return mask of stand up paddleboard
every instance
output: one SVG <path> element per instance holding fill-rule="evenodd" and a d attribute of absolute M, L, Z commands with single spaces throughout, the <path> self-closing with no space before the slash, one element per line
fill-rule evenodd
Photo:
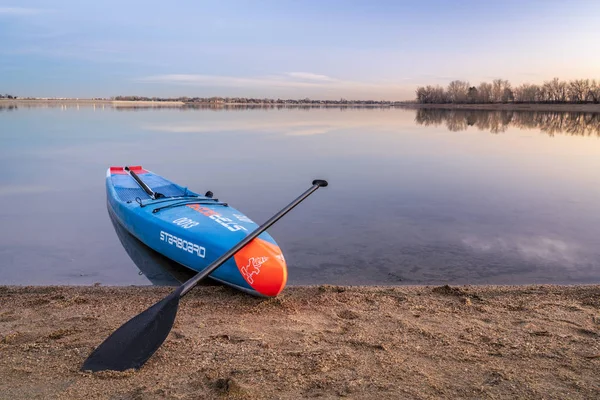
<path fill-rule="evenodd" d="M 139 166 L 125 167 L 110 167 L 107 172 L 106 185 L 108 206 L 118 221 L 127 231 L 154 250 L 192 270 L 201 271 L 259 226 L 242 213 L 229 205 L 212 198 L 212 193 L 208 192 L 203 196 L 193 192 Z M 287 269 L 284 257 L 278 245 L 265 231 L 208 276 L 213 279 L 253 295 L 276 296 L 284 289 L 287 279 Z"/>

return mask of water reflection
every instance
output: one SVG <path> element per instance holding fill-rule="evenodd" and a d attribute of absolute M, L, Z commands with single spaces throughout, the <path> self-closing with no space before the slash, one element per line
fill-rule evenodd
<path fill-rule="evenodd" d="M 287 109 L 304 110 L 337 110 L 342 111 L 351 110 L 374 109 L 394 109 L 395 107 L 391 105 L 378 105 L 356 104 L 335 105 L 315 104 L 239 104 L 202 104 L 204 103 L 194 104 L 190 103 L 183 106 L 182 109 L 197 110 L 230 111 L 241 110 L 241 111 L 250 110 L 283 110 Z"/>
<path fill-rule="evenodd" d="M 273 228 L 273 235 L 281 245 L 289 265 L 289 284 L 442 284 L 591 283 L 600 281 L 600 146 L 597 114 L 570 113 L 451 111 L 388 109 L 311 109 L 227 111 L 163 109 L 126 113 L 98 105 L 30 109 L 19 104 L 17 111 L 0 113 L 0 166 L 5 173 L 0 175 L 0 222 L 5 229 L 0 231 L 0 284 L 67 284 L 146 285 L 150 283 L 175 285 L 179 280 L 164 268 L 179 266 L 153 252 L 110 222 L 106 214 L 105 173 L 107 166 L 135 162 L 197 190 L 211 190 L 257 221 L 264 221 L 316 176 L 333 182 L 329 189 L 297 209 Z M 586 123 L 590 126 L 588 136 L 538 134 L 553 127 L 564 129 Z M 454 131 L 470 127 L 507 132 L 501 135 L 446 132 L 445 125 Z M 533 129 L 523 135 L 516 125 Z M 123 245 L 115 240 L 115 230 Z"/>
<path fill-rule="evenodd" d="M 145 277 L 154 285 L 161 286 L 177 286 L 193 276 L 194 272 L 165 257 L 148 247 L 133 236 L 119 223 L 111 210 L 107 207 L 110 219 L 120 241 L 129 256 Z"/>
<path fill-rule="evenodd" d="M 432 126 L 445 125 L 447 129 L 454 132 L 466 130 L 469 126 L 473 126 L 480 130 L 495 133 L 503 133 L 510 127 L 526 129 L 537 129 L 551 136 L 558 134 L 563 134 L 575 136 L 600 136 L 600 113 L 580 112 L 509 111 L 505 110 L 498 111 L 431 109 L 417 109 L 415 120 L 419 125 Z"/>

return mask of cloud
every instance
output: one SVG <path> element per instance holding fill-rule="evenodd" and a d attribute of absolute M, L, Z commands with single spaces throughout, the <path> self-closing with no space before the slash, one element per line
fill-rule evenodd
<path fill-rule="evenodd" d="M 339 121 L 328 123 L 313 122 L 309 121 L 303 122 L 288 122 L 276 121 L 250 122 L 222 121 L 217 125 L 213 125 L 205 123 L 186 123 L 163 125 L 152 125 L 144 126 L 145 130 L 175 133 L 198 133 L 237 132 L 282 134 L 290 136 L 301 136 L 325 134 L 338 129 L 356 127 L 350 122 L 346 123 Z"/>
<path fill-rule="evenodd" d="M 324 82 L 331 82 L 338 81 L 328 76 L 313 73 L 297 72 L 290 72 L 286 74 L 286 75 L 292 78 L 303 80 L 308 80 Z"/>
<path fill-rule="evenodd" d="M 324 75 L 305 72 L 289 72 L 283 74 L 249 77 L 242 77 L 196 74 L 169 74 L 149 76 L 135 79 L 139 82 L 171 84 L 205 87 L 228 87 L 242 89 L 313 89 L 343 91 L 356 91 L 369 92 L 376 98 L 406 89 L 406 87 L 393 82 L 384 82 L 380 83 L 340 80 Z"/>
<path fill-rule="evenodd" d="M 14 16 L 30 15 L 39 14 L 45 11 L 46 10 L 30 8 L 16 7 L 0 7 L 0 16 L 5 15 L 16 15 Z"/>
<path fill-rule="evenodd" d="M 239 77 L 195 74 L 168 74 L 164 75 L 159 75 L 140 78 L 139 81 L 148 82 L 177 84 L 201 86 L 210 86 L 231 87 L 244 88 L 267 87 L 283 87 L 288 88 L 311 87 L 322 87 L 324 83 L 316 82 L 308 82 L 295 79 L 290 79 L 288 75 L 258 77 Z"/>
<path fill-rule="evenodd" d="M 212 134 L 220 132 L 243 132 L 247 134 L 271 134 L 291 136 L 304 136 L 324 134 L 342 130 L 352 130 L 396 132 L 403 123 L 412 124 L 412 114 L 405 114 L 409 118 L 403 120 L 402 115 L 396 114 L 383 114 L 378 112 L 366 113 L 349 113 L 343 117 L 331 118 L 331 114 L 315 112 L 305 116 L 300 119 L 294 118 L 290 121 L 285 114 L 274 114 L 273 118 L 249 119 L 240 119 L 232 118 L 221 120 L 206 120 L 198 121 L 190 120 L 167 124 L 146 124 L 141 129 L 146 130 L 171 133 L 199 133 Z"/>
<path fill-rule="evenodd" d="M 463 244 L 476 251 L 487 252 L 517 253 L 525 258 L 535 260 L 543 260 L 549 262 L 562 262 L 575 263 L 579 261 L 580 246 L 574 243 L 569 243 L 563 240 L 551 238 L 543 236 L 524 236 L 517 235 L 509 237 L 485 238 L 470 236 L 462 239 Z"/>
<path fill-rule="evenodd" d="M 45 186 L 27 185 L 5 185 L 0 187 L 0 197 L 5 196 L 17 195 L 32 194 L 38 194 L 50 192 L 54 190 L 50 187 Z"/>

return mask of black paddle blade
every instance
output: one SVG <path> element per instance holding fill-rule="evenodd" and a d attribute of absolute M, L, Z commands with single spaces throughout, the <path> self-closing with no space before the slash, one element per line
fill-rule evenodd
<path fill-rule="evenodd" d="M 181 292 L 184 286 L 181 286 L 171 294 L 127 322 L 115 331 L 100 345 L 91 353 L 82 366 L 81 371 L 90 370 L 94 372 L 103 370 L 124 371 L 131 368 L 138 369 L 147 361 L 162 344 L 168 335 L 173 325 L 177 313 Z"/>

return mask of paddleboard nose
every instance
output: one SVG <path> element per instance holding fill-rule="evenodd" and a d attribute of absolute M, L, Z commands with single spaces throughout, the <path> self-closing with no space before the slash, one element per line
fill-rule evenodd
<path fill-rule="evenodd" d="M 256 238 L 233 256 L 240 272 L 248 284 L 255 290 L 263 295 L 272 297 L 276 296 L 282 291 L 286 284 L 287 280 L 287 268 L 285 260 L 281 250 L 277 245 L 266 241 L 260 238 Z"/>

